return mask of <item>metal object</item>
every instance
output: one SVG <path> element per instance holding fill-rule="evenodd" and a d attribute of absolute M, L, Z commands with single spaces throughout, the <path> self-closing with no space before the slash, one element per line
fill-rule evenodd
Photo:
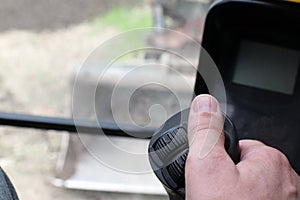
<path fill-rule="evenodd" d="M 73 189 L 78 189 L 115 192 L 160 195 L 167 195 L 162 185 L 155 176 L 151 169 L 147 154 L 149 140 L 130 137 L 123 137 L 107 135 L 86 134 L 72 135 L 66 134 L 62 142 L 60 154 L 57 164 L 56 174 L 53 184 L 57 186 Z M 101 67 L 93 66 L 88 66 L 78 75 L 74 76 L 80 85 L 77 92 L 78 94 L 73 102 L 73 113 L 76 113 L 77 118 L 84 119 L 93 119 L 97 118 L 101 121 L 113 121 L 119 118 L 122 124 L 131 124 L 133 119 L 137 124 L 147 124 L 145 120 L 149 116 L 148 109 L 155 103 L 163 106 L 167 113 L 171 115 L 180 108 L 177 102 L 179 101 L 182 107 L 188 107 L 192 98 L 194 77 L 190 74 L 186 74 L 179 76 L 175 73 L 170 73 L 164 68 L 153 66 L 148 66 L 144 73 L 132 72 L 130 74 L 133 78 L 128 79 L 122 84 L 118 85 L 118 98 L 113 100 L 119 100 L 113 108 L 117 111 L 113 117 L 111 104 L 112 94 L 115 87 L 116 81 L 123 77 L 128 70 L 134 64 L 124 67 L 124 65 L 116 66 L 114 70 L 109 71 L 99 84 L 95 74 L 99 74 Z M 126 106 L 124 105 L 130 89 L 143 84 L 147 80 L 156 80 L 164 83 L 165 88 L 149 87 L 140 87 L 131 97 L 131 101 L 134 106 L 130 108 L 130 116 L 126 115 Z M 151 126 L 157 127 L 165 120 L 165 116 L 160 112 L 155 112 Z M 132 135 L 153 134 L 152 128 L 149 128 L 143 132 L 138 132 L 133 126 L 132 129 L 137 133 L 127 132 Z M 95 95 L 95 108 L 90 106 L 88 99 L 91 90 Z M 95 116 L 95 109 L 99 113 L 99 116 Z M 177 95 L 172 95 L 171 91 L 176 92 Z M 111 144 L 116 144 L 117 147 L 113 148 Z M 125 125 L 126 132 L 131 127 L 130 125 L 127 129 Z M 117 167 L 109 163 L 116 163 Z M 137 158 L 136 154 L 143 155 Z M 117 151 L 117 148 L 125 150 Z M 123 152 L 134 152 L 126 154 Z M 168 79 L 164 79 L 167 75 Z M 97 88 L 96 92 L 93 88 Z"/>
<path fill-rule="evenodd" d="M 128 132 L 135 134 L 139 134 L 142 136 L 151 136 L 154 132 L 156 128 L 140 128 L 135 126 L 129 125 L 124 125 L 121 130 L 115 123 L 100 123 L 93 121 L 80 121 L 76 120 L 76 122 L 72 119 L 52 117 L 38 116 L 22 114 L 18 114 L 10 113 L 0 112 L 0 125 L 5 125 L 18 127 L 31 128 L 41 129 L 46 130 L 67 131 L 71 133 L 77 133 L 77 130 L 80 130 L 80 132 L 90 134 L 99 134 L 99 130 L 100 130 L 107 135 L 115 136 L 119 136 L 132 137 L 132 136 L 125 133 Z"/>
<path fill-rule="evenodd" d="M 78 129 L 83 133 L 87 133 L 83 137 L 88 138 L 93 141 L 93 145 L 97 145 L 97 152 L 112 158 L 118 159 L 118 155 L 114 155 L 108 147 L 105 138 L 108 136 L 99 135 L 99 130 L 107 135 L 112 136 L 110 139 L 124 144 L 133 145 L 135 149 L 143 149 L 144 146 L 147 146 L 149 141 L 146 139 L 134 139 L 132 136 L 124 133 L 128 131 L 132 133 L 144 135 L 152 135 L 155 129 L 143 128 L 143 129 L 133 126 L 127 125 L 123 127 L 127 131 L 122 130 L 113 123 L 97 123 L 93 121 L 75 121 L 72 119 L 49 117 L 35 116 L 31 115 L 7 113 L 0 112 L 0 124 L 4 125 L 28 128 L 33 128 L 45 130 L 55 130 L 65 134 L 62 142 L 61 151 L 57 165 L 57 174 L 52 183 L 57 186 L 76 189 L 95 190 L 118 192 L 136 193 L 158 195 L 165 195 L 165 192 L 158 180 L 154 177 L 153 173 L 133 174 L 120 172 L 103 165 L 93 158 L 80 143 L 76 134 Z M 123 164 L 129 167 L 137 162 L 129 160 Z M 149 164 L 146 158 L 144 162 L 138 164 L 146 166 Z M 65 133 L 66 130 L 70 133 Z"/>

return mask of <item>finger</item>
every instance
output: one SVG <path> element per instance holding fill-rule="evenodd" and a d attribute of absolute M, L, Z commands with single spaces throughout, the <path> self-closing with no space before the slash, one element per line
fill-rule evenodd
<path fill-rule="evenodd" d="M 249 158 L 253 152 L 257 151 L 257 148 L 265 146 L 266 145 L 261 142 L 256 140 L 240 140 L 239 143 L 239 145 L 241 157 L 240 161 L 241 161 L 245 160 Z"/>
<path fill-rule="evenodd" d="M 271 170 L 275 166 L 281 166 L 280 169 L 282 166 L 284 162 L 286 164 L 283 166 L 290 166 L 290 164 L 288 160 L 284 154 L 278 150 L 272 147 L 266 145 L 261 142 L 254 140 L 243 140 L 239 143 L 240 147 L 241 157 L 240 161 L 237 165 L 237 168 L 241 174 L 247 173 L 247 171 L 260 170 L 267 168 Z"/>
<path fill-rule="evenodd" d="M 199 95 L 193 100 L 192 104 L 189 117 L 188 132 L 188 137 L 190 148 L 189 154 L 192 156 L 196 156 L 202 159 L 209 155 L 210 153 L 215 151 L 219 153 L 225 152 L 224 146 L 224 142 L 223 126 L 224 122 L 222 114 L 218 103 L 216 99 L 209 95 Z"/>
<path fill-rule="evenodd" d="M 264 165 L 268 164 L 273 165 L 277 163 L 278 166 L 282 165 L 282 163 L 289 166 L 290 165 L 289 161 L 286 156 L 282 152 L 275 148 L 266 145 L 259 141 L 253 140 L 241 140 L 239 144 L 240 146 L 241 155 L 241 159 L 237 166 L 239 169 L 244 167 L 246 165 L 251 166 L 251 164 L 255 164 L 256 167 L 260 164 L 264 164 Z"/>
<path fill-rule="evenodd" d="M 224 147 L 225 137 L 223 131 L 224 120 L 218 103 L 216 99 L 209 95 L 201 95 L 196 97 L 192 103 L 189 118 L 188 131 L 189 151 L 188 160 L 196 160 L 197 167 L 203 167 L 203 172 L 205 172 L 209 165 L 217 166 L 221 166 L 229 163 L 230 167 L 234 166 L 233 162 L 229 156 L 226 152 Z"/>
<path fill-rule="evenodd" d="M 225 137 L 223 131 L 224 120 L 218 103 L 216 99 L 209 95 L 200 95 L 195 98 L 191 106 L 188 124 L 188 130 L 189 152 L 186 164 L 185 172 L 186 178 L 186 188 L 189 193 L 201 193 L 202 195 L 211 190 L 215 190 L 214 185 L 224 185 L 224 183 L 232 183 L 236 182 L 238 176 L 235 164 L 233 162 L 226 152 L 224 147 Z M 195 184 L 202 187 L 204 188 L 194 187 Z"/>
<path fill-rule="evenodd" d="M 241 140 L 239 146 L 240 144 L 241 159 L 237 166 L 240 175 L 240 179 L 254 182 L 265 181 L 256 176 L 250 176 L 256 174 L 264 174 L 264 177 L 276 177 L 275 181 L 281 180 L 279 185 L 284 185 L 284 181 L 292 181 L 293 177 L 297 177 L 295 172 L 291 166 L 289 161 L 283 153 L 276 149 L 272 147 L 266 145 L 259 141 L 253 140 Z"/>

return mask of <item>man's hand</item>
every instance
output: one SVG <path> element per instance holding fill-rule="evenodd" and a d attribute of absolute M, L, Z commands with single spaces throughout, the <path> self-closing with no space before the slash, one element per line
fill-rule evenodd
<path fill-rule="evenodd" d="M 194 99 L 191 108 L 188 127 L 188 136 L 190 148 L 186 164 L 185 173 L 186 179 L 186 198 L 190 200 L 217 199 L 240 199 L 267 200 L 300 199 L 300 178 L 291 167 L 288 160 L 283 153 L 258 141 L 252 140 L 241 140 L 239 143 L 241 155 L 240 161 L 236 166 L 224 149 L 223 119 L 220 108 L 216 99 L 208 95 L 200 95 Z"/>

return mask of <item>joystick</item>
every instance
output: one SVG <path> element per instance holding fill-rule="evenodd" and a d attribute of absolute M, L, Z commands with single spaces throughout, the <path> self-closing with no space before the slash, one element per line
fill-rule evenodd
<path fill-rule="evenodd" d="M 171 200 L 180 200 L 185 198 L 185 163 L 189 150 L 187 134 L 187 129 L 189 113 L 189 108 L 175 114 L 175 115 L 170 118 L 155 132 L 150 141 L 148 150 L 150 163 L 154 172 L 165 188 Z M 231 158 L 235 163 L 238 163 L 240 158 L 238 143 L 238 137 L 234 125 L 227 115 L 223 114 L 224 118 L 225 149 Z"/>

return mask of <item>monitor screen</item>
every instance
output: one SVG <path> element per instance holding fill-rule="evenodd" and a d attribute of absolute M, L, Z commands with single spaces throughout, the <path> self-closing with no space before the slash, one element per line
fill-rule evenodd
<path fill-rule="evenodd" d="M 245 40 L 241 42 L 232 81 L 235 83 L 276 92 L 292 95 L 294 90 L 300 59 L 300 51 L 295 50 L 283 47 L 260 43 L 252 41 Z"/>

